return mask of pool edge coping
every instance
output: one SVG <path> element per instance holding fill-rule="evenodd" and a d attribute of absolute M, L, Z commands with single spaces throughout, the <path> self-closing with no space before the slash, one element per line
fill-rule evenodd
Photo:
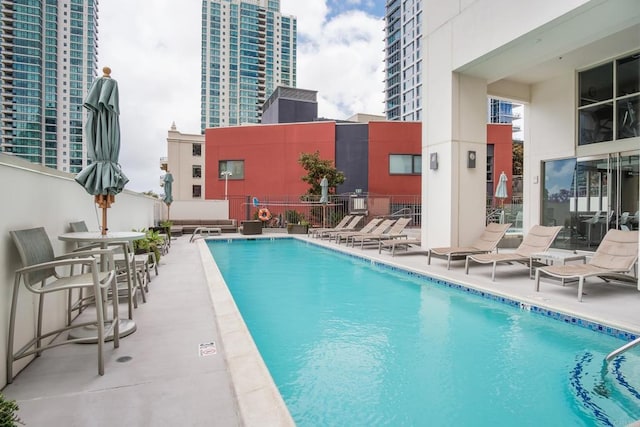
<path fill-rule="evenodd" d="M 245 426 L 271 425 L 295 427 L 295 423 L 266 365 L 257 348 L 245 323 L 204 239 L 199 239 L 197 243 L 215 315 L 215 319 L 223 352 L 231 378 L 231 382 L 237 403 L 240 417 Z"/>

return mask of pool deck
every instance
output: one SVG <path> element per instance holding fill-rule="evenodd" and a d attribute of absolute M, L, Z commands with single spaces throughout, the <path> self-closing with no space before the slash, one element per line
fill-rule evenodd
<path fill-rule="evenodd" d="M 61 346 L 45 352 L 25 368 L 2 392 L 10 399 L 16 399 L 20 407 L 19 416 L 26 425 L 105 426 L 121 425 L 138 426 L 285 426 L 293 423 L 257 352 L 214 263 L 207 256 L 204 238 L 189 243 L 189 235 L 173 240 L 170 253 L 161 259 L 159 275 L 151 280 L 147 304 L 141 303 L 134 313 L 137 331 L 121 340 L 119 349 L 106 345 L 105 376 L 98 376 L 94 344 Z M 490 293 L 640 334 L 640 293 L 635 287 L 605 284 L 597 279 L 588 280 L 585 285 L 583 303 L 578 302 L 576 284 L 561 286 L 559 282 L 543 281 L 540 292 L 534 292 L 534 281 L 529 279 L 527 268 L 519 264 L 498 266 L 495 283 L 491 281 L 491 265 L 473 265 L 468 276 L 464 271 L 464 261 L 453 261 L 451 270 L 446 270 L 446 261 L 435 258 L 429 267 L 425 255 L 392 255 L 373 249 L 350 248 L 303 236 L 296 236 L 334 249 L 351 253 Z M 247 238 L 236 234 L 224 234 L 211 239 Z M 216 353 L 200 353 L 200 344 L 210 350 L 215 342 Z M 282 237 L 282 234 L 264 234 L 250 238 Z"/>

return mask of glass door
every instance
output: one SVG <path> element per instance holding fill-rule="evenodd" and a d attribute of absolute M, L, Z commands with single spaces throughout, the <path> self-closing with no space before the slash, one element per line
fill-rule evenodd
<path fill-rule="evenodd" d="M 607 156 L 577 159 L 573 158 L 556 160 L 544 162 L 544 194 L 542 202 L 542 225 L 564 225 L 563 229 L 552 247 L 575 250 L 595 250 L 609 228 L 628 230 L 638 230 L 640 183 L 639 185 L 640 165 L 640 151 L 633 152 L 614 153 Z"/>
<path fill-rule="evenodd" d="M 611 156 L 611 202 L 609 208 L 612 216 L 612 220 L 608 227 L 626 230 L 638 230 L 639 202 L 639 194 L 640 156 L 640 152 L 628 152 L 614 155 Z"/>

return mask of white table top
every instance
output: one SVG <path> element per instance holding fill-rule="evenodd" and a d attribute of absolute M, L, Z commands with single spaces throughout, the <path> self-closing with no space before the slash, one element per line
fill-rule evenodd
<path fill-rule="evenodd" d="M 585 258 L 587 256 L 584 254 L 577 254 L 572 252 L 560 251 L 547 251 L 543 252 L 539 252 L 531 254 L 531 257 L 536 258 L 542 258 L 560 260 L 577 260 Z"/>
<path fill-rule="evenodd" d="M 73 242 L 94 242 L 98 243 L 101 242 L 124 241 L 122 240 L 131 241 L 141 239 L 145 237 L 145 233 L 141 232 L 109 232 L 105 235 L 102 235 L 100 231 L 90 231 L 88 232 L 69 232 L 58 236 L 58 240 Z"/>

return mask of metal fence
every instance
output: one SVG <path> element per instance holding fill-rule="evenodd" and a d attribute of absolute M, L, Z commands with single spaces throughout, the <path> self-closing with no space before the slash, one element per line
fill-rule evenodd
<path fill-rule="evenodd" d="M 329 202 L 325 205 L 321 204 L 318 196 L 283 196 L 265 195 L 243 196 L 229 196 L 229 217 L 239 221 L 259 219 L 258 216 L 261 209 L 268 209 L 270 218 L 264 221 L 266 227 L 282 228 L 289 224 L 308 223 L 312 226 L 322 226 L 331 227 L 335 225 L 347 214 L 364 214 L 367 218 L 382 217 L 408 217 L 412 219 L 408 227 L 421 227 L 421 197 L 417 195 L 382 195 L 360 194 L 329 195 Z"/>

